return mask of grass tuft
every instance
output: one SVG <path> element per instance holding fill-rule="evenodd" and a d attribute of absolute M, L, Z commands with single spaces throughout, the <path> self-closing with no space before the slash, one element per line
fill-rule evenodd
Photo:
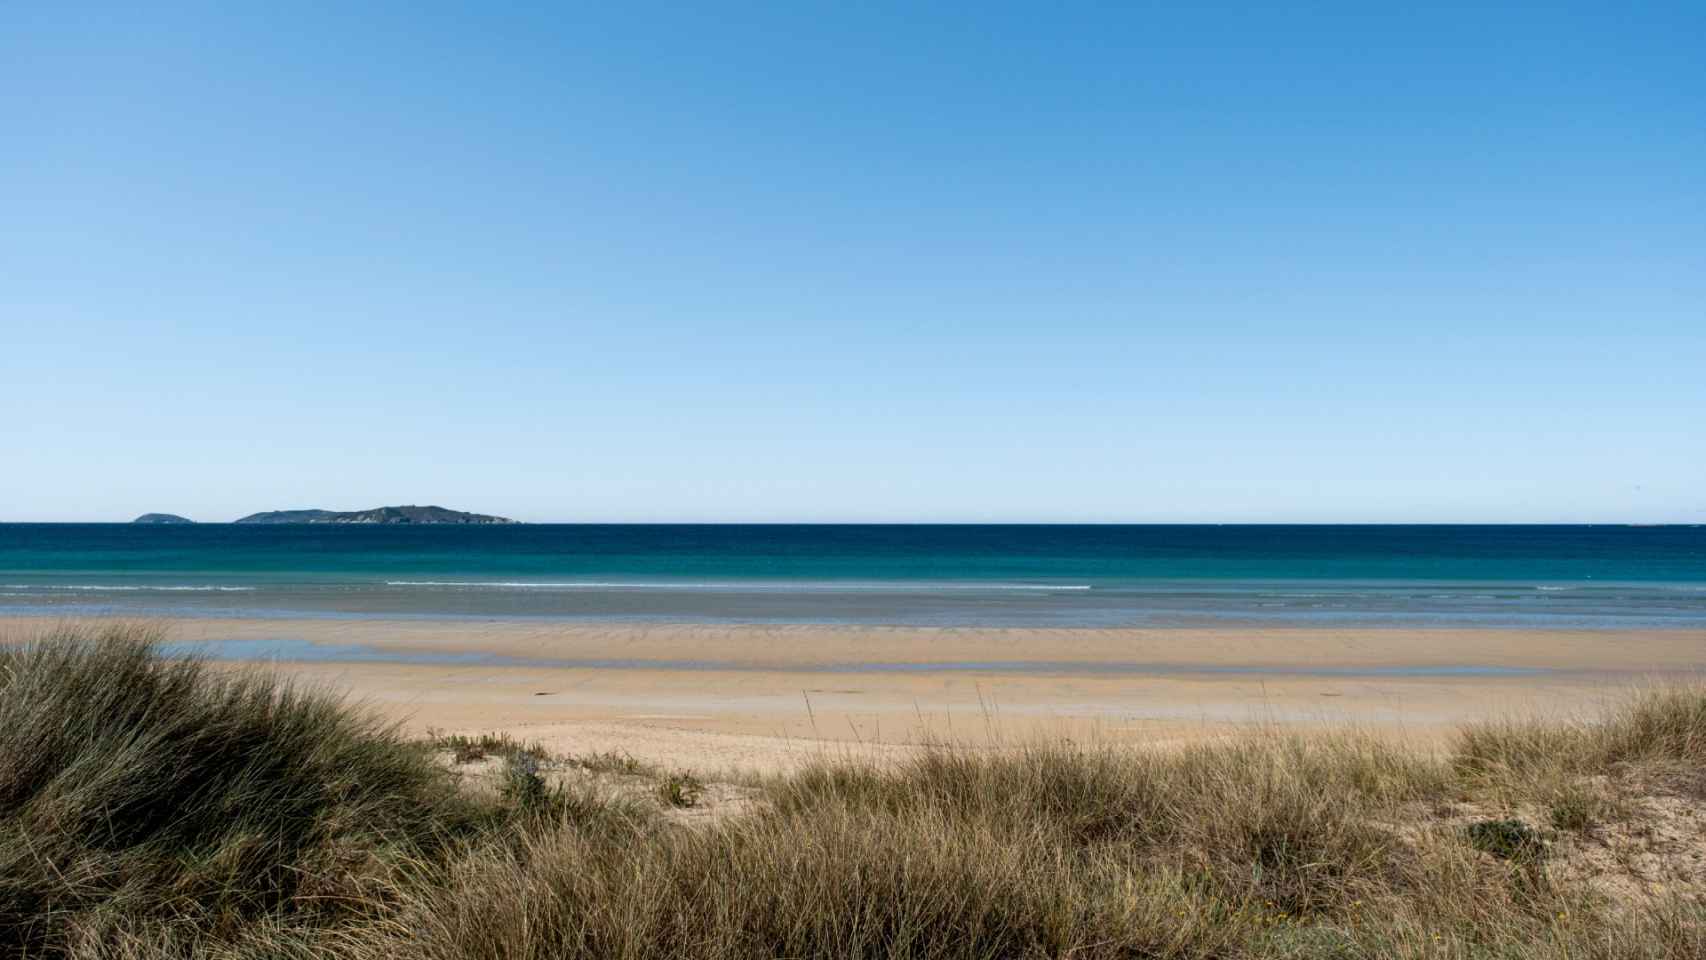
<path fill-rule="evenodd" d="M 635 758 L 626 752 L 609 751 L 573 756 L 566 758 L 568 764 L 593 773 L 603 773 L 624 776 L 649 777 L 656 773 L 656 768 Z"/>
<path fill-rule="evenodd" d="M 480 814 L 425 751 L 402 740 L 393 729 L 346 708 L 339 699 L 254 672 L 214 672 L 203 662 L 160 658 L 153 628 L 119 625 L 96 630 L 67 626 L 20 648 L 0 651 L 0 950 L 15 956 L 62 951 L 69 942 L 125 942 L 169 929 L 202 935 L 230 934 L 267 917 L 286 915 L 332 921 L 379 910 L 388 861 L 431 854 L 451 835 L 474 828 Z"/>
<path fill-rule="evenodd" d="M 431 734 L 427 740 L 435 749 L 451 751 L 452 762 L 459 765 L 479 762 L 494 757 L 506 759 L 518 755 L 524 755 L 540 761 L 547 759 L 548 753 L 541 745 L 523 743 L 506 734 L 487 733 L 472 737 L 461 734 Z"/>

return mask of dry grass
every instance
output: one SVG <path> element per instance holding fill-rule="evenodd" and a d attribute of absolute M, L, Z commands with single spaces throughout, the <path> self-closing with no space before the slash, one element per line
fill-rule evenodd
<path fill-rule="evenodd" d="M 623 758 L 553 758 L 515 742 L 466 738 L 413 747 L 321 696 L 299 694 L 257 675 L 227 678 L 152 656 L 145 637 L 67 632 L 3 661 L 0 716 L 0 946 L 13 955 L 100 957 L 708 958 L 840 957 L 993 958 L 1697 958 L 1705 956 L 1706 688 L 1644 692 L 1594 723 L 1496 723 L 1467 729 L 1450 752 L 1427 756 L 1351 733 L 1297 737 L 1271 731 L 1167 753 L 1047 744 L 993 753 L 934 748 L 886 766 L 830 763 L 764 782 L 743 814 L 678 823 L 670 818 L 676 800 L 725 787 Z M 494 786 L 467 790 L 472 770 Z"/>
<path fill-rule="evenodd" d="M 329 696 L 299 690 L 261 673 L 213 674 L 200 663 L 159 658 L 147 629 L 110 628 L 94 633 L 67 627 L 23 648 L 0 651 L 0 949 L 12 955 L 44 955 L 141 939 L 232 936 L 274 917 L 322 925 L 373 915 L 384 908 L 389 860 L 438 855 L 448 835 L 480 832 L 487 814 L 458 793 L 426 752 Z"/>

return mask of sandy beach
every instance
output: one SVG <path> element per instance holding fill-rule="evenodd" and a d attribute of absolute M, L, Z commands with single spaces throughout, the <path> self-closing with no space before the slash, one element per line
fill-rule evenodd
<path fill-rule="evenodd" d="M 170 639 L 231 657 L 276 644 L 270 665 L 304 681 L 329 685 L 417 732 L 503 732 L 570 753 L 616 750 L 663 762 L 705 769 L 777 769 L 822 752 L 903 750 L 929 737 L 978 744 L 1045 736 L 1120 743 L 1179 743 L 1258 724 L 1300 727 L 1348 724 L 1414 739 L 1438 739 L 1465 721 L 1518 713 L 1569 715 L 1590 710 L 1633 685 L 1706 671 L 1706 632 L 1393 629 L 1036 630 L 660 625 L 578 625 L 517 621 L 464 622 L 296 619 L 190 619 L 165 624 Z M 5 620 L 0 632 L 16 640 L 51 625 L 51 620 Z"/>

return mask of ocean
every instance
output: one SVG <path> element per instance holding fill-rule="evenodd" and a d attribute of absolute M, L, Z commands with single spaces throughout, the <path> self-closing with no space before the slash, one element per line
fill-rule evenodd
<path fill-rule="evenodd" d="M 1059 627 L 1265 625 L 1274 626 L 1388 625 L 1581 628 L 1706 628 L 1706 526 L 1208 525 L 555 525 L 484 526 L 0 524 L 0 616 L 276 617 L 474 619 Z"/>

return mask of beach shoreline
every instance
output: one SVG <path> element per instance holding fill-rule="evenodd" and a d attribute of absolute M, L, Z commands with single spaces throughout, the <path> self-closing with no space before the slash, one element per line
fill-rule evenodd
<path fill-rule="evenodd" d="M 1570 716 L 1594 710 L 1642 682 L 1699 677 L 1706 668 L 1706 630 L 1627 631 L 1411 628 L 1091 629 L 882 628 L 831 626 L 592 625 L 512 621 L 190 619 L 157 622 L 173 649 L 266 664 L 287 676 L 340 691 L 411 732 L 503 733 L 567 753 L 622 752 L 700 769 L 777 771 L 827 751 L 883 754 L 937 739 L 972 745 L 1050 738 L 1116 743 L 1178 744 L 1264 725 L 1284 730 L 1347 726 L 1423 741 L 1446 737 L 1466 722 L 1522 713 Z M 0 637 L 15 643 L 59 622 L 42 618 L 0 619 Z"/>

